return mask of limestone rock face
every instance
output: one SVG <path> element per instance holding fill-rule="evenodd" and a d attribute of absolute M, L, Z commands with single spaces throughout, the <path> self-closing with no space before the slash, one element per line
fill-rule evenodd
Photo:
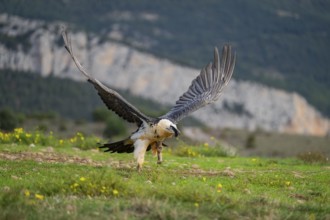
<path fill-rule="evenodd" d="M 180 95 L 187 90 L 192 80 L 199 74 L 200 70 L 178 65 L 167 60 L 158 58 L 152 55 L 135 50 L 127 46 L 109 41 L 101 42 L 98 37 L 82 32 L 70 33 L 74 51 L 85 68 L 98 79 L 113 88 L 129 90 L 133 94 L 145 97 L 167 105 L 173 105 Z M 329 134 L 329 120 L 321 115 L 317 110 L 308 104 L 304 98 L 295 93 L 290 93 L 251 82 L 237 81 L 232 79 L 219 101 L 196 112 L 193 115 L 209 126 L 216 128 L 242 128 L 252 130 L 259 128 L 268 131 L 284 132 L 302 134 L 317 135 L 321 136 Z M 13 39 L 24 36 L 24 40 L 14 45 L 4 42 L 0 42 L 0 68 L 34 72 L 45 76 L 52 74 L 58 77 L 67 77 L 77 80 L 84 80 L 64 48 L 60 32 L 62 23 L 45 24 L 44 22 L 28 20 L 0 13 L 0 34 Z M 214 55 L 210 54 L 210 61 Z"/>

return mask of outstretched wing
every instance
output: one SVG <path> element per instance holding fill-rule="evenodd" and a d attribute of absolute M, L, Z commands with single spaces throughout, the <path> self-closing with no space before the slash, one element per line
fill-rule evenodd
<path fill-rule="evenodd" d="M 226 45 L 223 47 L 221 61 L 219 59 L 219 55 L 218 50 L 219 49 L 215 48 L 214 53 L 214 61 L 203 68 L 199 76 L 193 80 L 187 92 L 183 94 L 169 112 L 160 118 L 165 118 L 177 123 L 177 122 L 191 113 L 208 104 L 212 103 L 218 99 L 223 89 L 228 83 L 233 73 L 236 58 L 235 54 L 232 54 L 231 45 Z"/>
<path fill-rule="evenodd" d="M 86 76 L 89 82 L 93 84 L 99 95 L 108 108 L 127 121 L 132 123 L 136 123 L 139 127 L 144 121 L 148 122 L 154 120 L 147 116 L 142 113 L 135 107 L 127 101 L 119 94 L 115 91 L 107 87 L 96 79 L 92 77 L 87 73 L 74 55 L 72 48 L 71 42 L 65 30 L 62 34 L 64 41 L 66 50 L 68 51 L 72 58 L 74 62 L 82 74 Z"/>

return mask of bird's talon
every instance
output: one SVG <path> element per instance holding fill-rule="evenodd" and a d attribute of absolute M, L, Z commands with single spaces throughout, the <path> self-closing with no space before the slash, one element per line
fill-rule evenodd
<path fill-rule="evenodd" d="M 142 168 L 142 167 L 139 163 L 137 166 L 137 171 L 140 172 L 141 172 Z"/>

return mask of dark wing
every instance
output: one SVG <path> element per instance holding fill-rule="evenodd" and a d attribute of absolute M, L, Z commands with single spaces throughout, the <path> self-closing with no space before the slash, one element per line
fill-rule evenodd
<path fill-rule="evenodd" d="M 66 31 L 63 31 L 62 34 L 64 41 L 66 50 L 68 51 L 72 58 L 74 62 L 82 74 L 86 76 L 89 82 L 93 84 L 99 95 L 108 108 L 127 121 L 132 123 L 136 123 L 139 127 L 144 121 L 148 122 L 154 120 L 147 116 L 140 112 L 140 111 L 127 101 L 119 94 L 115 91 L 107 87 L 96 79 L 92 77 L 86 72 L 73 53 L 72 46 L 67 34 Z"/>
<path fill-rule="evenodd" d="M 168 119 L 176 123 L 184 117 L 208 104 L 212 103 L 218 99 L 223 89 L 228 83 L 233 73 L 236 58 L 235 54 L 232 54 L 231 45 L 226 45 L 223 47 L 221 61 L 219 59 L 219 55 L 218 50 L 219 49 L 215 48 L 214 53 L 214 61 L 203 68 L 199 76 L 193 80 L 187 92 L 183 94 L 169 112 L 161 117 Z"/>

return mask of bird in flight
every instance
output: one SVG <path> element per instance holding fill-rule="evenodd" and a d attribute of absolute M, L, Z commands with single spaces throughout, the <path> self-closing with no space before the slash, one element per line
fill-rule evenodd
<path fill-rule="evenodd" d="M 66 49 L 70 55 L 79 70 L 96 89 L 100 97 L 108 108 L 113 111 L 122 118 L 131 123 L 135 123 L 139 128 L 126 139 L 112 143 L 107 143 L 100 147 L 107 149 L 103 152 L 120 153 L 134 153 L 134 157 L 137 161 L 137 169 L 140 171 L 144 162 L 145 152 L 151 149 L 154 155 L 158 157 L 157 164 L 162 163 L 162 148 L 167 145 L 162 143 L 168 138 L 177 137 L 180 133 L 176 125 L 179 121 L 193 112 L 207 105 L 216 101 L 222 93 L 223 88 L 227 85 L 231 78 L 234 70 L 236 57 L 232 50 L 230 45 L 224 45 L 220 60 L 218 50 L 215 46 L 214 53 L 214 60 L 204 67 L 196 78 L 192 82 L 188 89 L 176 102 L 169 112 L 157 118 L 150 117 L 144 114 L 135 107 L 114 90 L 106 86 L 86 72 L 74 54 L 72 48 L 71 41 L 66 31 L 63 31 L 62 34 Z"/>

